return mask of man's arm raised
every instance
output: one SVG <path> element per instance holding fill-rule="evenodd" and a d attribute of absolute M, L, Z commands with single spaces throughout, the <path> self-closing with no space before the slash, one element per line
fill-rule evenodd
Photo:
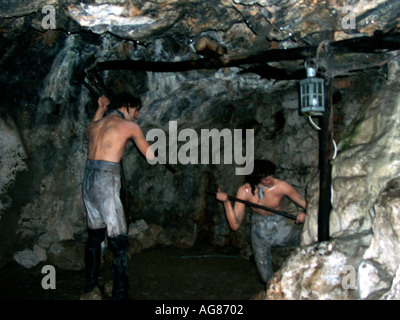
<path fill-rule="evenodd" d="M 89 132 L 92 127 L 93 127 L 94 123 L 102 118 L 104 114 L 107 109 L 107 107 L 110 103 L 107 97 L 103 95 L 104 96 L 99 97 L 98 102 L 98 107 L 94 116 L 91 123 L 88 126 L 86 130 L 86 137 L 89 138 Z"/>
<path fill-rule="evenodd" d="M 100 120 L 103 116 L 105 112 L 107 109 L 107 107 L 110 103 L 108 99 L 105 95 L 102 95 L 98 100 L 98 108 L 96 112 L 92 121 L 93 122 Z"/>

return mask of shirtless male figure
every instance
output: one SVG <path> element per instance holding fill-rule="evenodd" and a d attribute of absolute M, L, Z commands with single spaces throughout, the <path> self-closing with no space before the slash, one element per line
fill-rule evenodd
<path fill-rule="evenodd" d="M 101 245 L 107 232 L 108 243 L 114 257 L 112 266 L 113 280 L 112 299 L 128 299 L 129 283 L 129 267 L 127 225 L 125 218 L 123 206 L 120 198 L 121 180 L 120 163 L 129 141 L 133 141 L 144 156 L 149 160 L 154 160 L 154 155 L 139 125 L 134 122 L 137 118 L 141 104 L 140 99 L 127 94 L 122 94 L 113 98 L 112 105 L 113 109 L 107 116 L 103 116 L 110 102 L 104 95 L 98 99 L 98 108 L 91 123 L 87 126 L 86 135 L 88 142 L 88 154 L 82 187 L 83 199 L 87 214 L 88 232 L 88 237 L 85 249 L 85 260 L 86 280 L 83 292 L 90 292 L 95 288 L 100 270 Z"/>
<path fill-rule="evenodd" d="M 251 219 L 251 239 L 253 251 L 258 271 L 263 282 L 267 283 L 269 279 L 273 274 L 271 249 L 276 246 L 297 245 L 299 241 L 300 231 L 297 227 L 288 224 L 284 217 L 258 208 L 251 207 L 253 213 Z M 253 173 L 245 177 L 247 182 L 237 190 L 236 198 L 277 210 L 282 211 L 282 201 L 285 196 L 290 199 L 304 209 L 306 208 L 306 201 L 291 185 L 284 181 L 275 178 L 275 165 L 271 162 L 267 160 L 255 160 Z M 236 201 L 233 208 L 227 194 L 218 190 L 217 199 L 223 202 L 228 222 L 231 228 L 235 231 L 240 227 L 245 215 L 245 204 Z M 297 216 L 297 223 L 303 223 L 306 216 L 304 212 L 300 212 Z"/>

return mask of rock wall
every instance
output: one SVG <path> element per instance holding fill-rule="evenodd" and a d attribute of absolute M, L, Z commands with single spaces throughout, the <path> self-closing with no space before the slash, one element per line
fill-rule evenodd
<path fill-rule="evenodd" d="M 23 65 L 21 73 L 6 71 L 10 76 L 8 84 L 2 77 L 10 98 L 2 104 L 2 131 L 7 140 L 2 140 L 2 148 L 8 154 L 1 169 L 2 178 L 1 245 L 3 254 L 11 254 L 27 249 L 33 252 L 42 252 L 33 248 L 37 245 L 47 251 L 54 242 L 71 240 L 84 241 L 86 232 L 86 219 L 81 197 L 81 187 L 87 147 L 84 131 L 95 111 L 97 102 L 82 84 L 79 77 L 83 69 L 94 60 L 130 58 L 135 59 L 145 57 L 155 60 L 173 60 L 176 53 L 170 51 L 171 44 L 168 40 L 156 41 L 150 46 L 134 46 L 112 36 L 67 35 L 54 31 L 42 34 L 30 29 L 28 34 L 20 35 L 18 42 L 27 44 L 43 63 L 41 74 L 36 74 L 36 60 L 34 55 L 27 60 L 17 54 L 20 49 L 16 44 L 10 47 L 11 52 L 0 62 L 5 66 L 12 62 Z M 182 73 L 166 73 L 107 71 L 101 75 L 114 93 L 124 89 L 141 97 L 144 105 L 140 113 L 140 123 L 145 133 L 155 128 L 161 128 L 168 138 L 170 122 L 176 122 L 178 131 L 192 128 L 200 138 L 202 129 L 254 130 L 254 157 L 269 158 L 277 162 L 280 176 L 297 185 L 304 195 L 310 173 L 315 171 L 317 160 L 315 145 L 318 134 L 309 128 L 305 119 L 298 115 L 297 82 L 284 81 L 274 84 L 255 75 L 238 75 L 238 68 L 215 71 L 194 71 Z M 234 235 L 228 228 L 222 207 L 213 197 L 206 194 L 206 189 L 216 190 L 216 185 L 234 195 L 244 176 L 236 175 L 235 168 L 244 166 L 236 163 L 233 156 L 233 163 L 207 164 L 175 164 L 178 173 L 174 175 L 160 165 L 149 165 L 131 144 L 124 160 L 128 197 L 128 214 L 132 222 L 142 219 L 165 228 L 176 244 L 189 237 L 200 238 L 220 245 L 233 244 L 240 247 L 249 255 L 248 226 Z M 20 94 L 15 88 L 23 87 L 24 81 L 35 87 Z M 182 50 L 182 56 L 191 55 L 190 51 Z M 179 142 L 178 149 L 185 143 Z M 242 148 L 247 147 L 245 139 Z M 14 102 L 15 108 L 9 108 Z"/>
<path fill-rule="evenodd" d="M 64 253 L 71 252 L 74 261 L 81 255 L 86 233 L 86 220 L 80 192 L 87 147 L 84 131 L 94 113 L 96 101 L 82 84 L 83 69 L 97 61 L 123 59 L 154 61 L 175 61 L 197 59 L 193 41 L 202 35 L 217 40 L 227 47 L 229 54 L 246 54 L 272 48 L 289 48 L 301 43 L 318 44 L 334 26 L 335 37 L 348 36 L 339 31 L 343 14 L 340 2 L 326 2 L 328 10 L 321 10 L 316 2 L 288 1 L 278 8 L 276 1 L 222 1 L 212 8 L 199 0 L 185 7 L 175 0 L 164 6 L 155 1 L 124 2 L 131 18 L 126 19 L 126 12 L 115 15 L 113 10 L 124 1 L 97 0 L 95 6 L 85 6 L 76 1 L 68 8 L 58 1 L 51 1 L 57 8 L 58 30 L 42 31 L 40 9 L 46 1 L 16 1 L 16 8 L 9 3 L 2 5 L 0 39 L 0 93 L 5 99 L 0 100 L 0 175 L 0 254 L 11 255 L 27 268 L 47 259 L 55 263 L 59 253 L 63 266 L 66 260 Z M 146 133 L 159 127 L 168 135 L 170 122 L 176 122 L 178 130 L 191 129 L 199 136 L 202 129 L 254 130 L 254 157 L 274 160 L 278 166 L 277 176 L 293 184 L 308 199 L 308 218 L 303 228 L 301 248 L 295 250 L 281 269 L 276 273 L 267 290 L 268 299 L 399 299 L 398 195 L 399 187 L 398 137 L 399 91 L 398 59 L 389 63 L 389 72 L 370 70 L 334 82 L 335 141 L 339 142 L 337 158 L 333 162 L 333 209 L 331 213 L 331 242 L 317 244 L 318 173 L 318 134 L 298 112 L 298 90 L 296 81 L 269 81 L 251 73 L 240 74 L 237 68 L 177 73 L 106 71 L 101 74 L 113 93 L 126 90 L 141 97 L 144 103 L 140 123 Z M 124 160 L 128 197 L 128 214 L 131 220 L 130 230 L 144 219 L 150 228 L 131 241 L 134 253 L 158 243 L 166 245 L 193 246 L 197 241 L 206 240 L 218 245 L 231 245 L 240 248 L 243 255 L 250 256 L 248 221 L 236 234 L 228 228 L 222 206 L 204 191 L 219 187 L 233 196 L 244 177 L 235 174 L 236 164 L 176 164 L 177 173 L 173 175 L 162 166 L 150 166 L 131 145 Z M 364 0 L 355 4 L 357 28 L 369 36 L 376 30 L 390 30 L 399 23 L 394 16 L 399 3 L 386 1 L 372 2 Z M 95 12 L 103 3 L 109 10 L 102 16 Z M 283 210 L 297 211 L 288 201 Z M 86 17 L 92 17 L 93 25 L 84 25 Z M 151 20 L 157 11 L 161 21 Z M 168 241 L 156 240 L 159 234 Z M 295 62 L 289 69 L 299 69 Z M 373 22 L 377 15 L 381 17 L 378 23 Z M 130 28 L 135 28 L 136 33 L 129 33 Z"/>
<path fill-rule="evenodd" d="M 333 162 L 333 208 L 330 215 L 330 227 L 331 241 L 317 244 L 317 207 L 313 206 L 318 200 L 318 180 L 310 184 L 310 194 L 308 217 L 302 236 L 302 248 L 292 255 L 283 268 L 274 276 L 267 290 L 267 299 L 398 299 L 399 240 L 399 187 L 400 165 L 398 159 L 400 130 L 398 115 L 400 102 L 397 59 L 390 64 L 390 74 L 385 85 L 376 92 L 369 103 L 365 105 L 344 134 L 338 146 L 338 156 Z"/>
<path fill-rule="evenodd" d="M 34 57 L 24 63 L 24 75 L 14 72 L 9 90 L 9 104 L 2 107 L 4 115 L 13 101 L 20 103 L 6 117 L 4 131 L 11 131 L 13 138 L 7 140 L 10 151 L 7 160 L 14 167 L 15 173 L 3 170 L 5 186 L 2 195 L 2 213 L 0 227 L 8 232 L 2 232 L 4 252 L 12 253 L 26 249 L 38 252 L 36 245 L 47 251 L 54 242 L 85 239 L 86 220 L 80 192 L 87 147 L 84 131 L 96 109 L 96 100 L 79 81 L 83 69 L 95 60 L 140 59 L 144 57 L 156 61 L 176 61 L 176 49 L 169 40 L 158 40 L 147 46 L 135 46 L 109 35 L 99 37 L 88 35 L 65 35 L 53 30 L 42 34 L 32 31 L 19 37 L 19 42 L 26 41 L 44 63 L 39 77 L 28 70 L 36 70 Z M 145 133 L 159 127 L 168 137 L 170 122 L 176 122 L 178 131 L 192 128 L 200 138 L 202 129 L 254 130 L 254 158 L 269 158 L 278 165 L 277 176 L 291 183 L 304 195 L 314 193 L 312 180 L 317 178 L 318 166 L 318 134 L 298 112 L 298 84 L 294 81 L 271 82 L 251 74 L 239 75 L 236 68 L 213 71 L 193 71 L 181 73 L 165 73 L 122 71 L 105 71 L 102 76 L 113 93 L 125 90 L 142 97 L 143 103 L 139 121 Z M 227 225 L 222 207 L 213 197 L 206 194 L 206 190 L 216 190 L 217 186 L 233 195 L 245 178 L 235 174 L 238 163 L 202 164 L 176 164 L 177 174 L 172 174 L 160 165 L 149 165 L 131 145 L 124 159 L 128 196 L 128 215 L 132 222 L 141 219 L 162 226 L 176 243 L 195 243 L 196 239 L 210 241 L 215 244 L 237 246 L 245 256 L 251 255 L 248 221 L 239 232 L 233 233 Z M 357 114 L 363 101 L 356 101 L 360 91 L 336 89 L 343 95 L 342 101 L 335 105 L 340 115 L 336 123 L 341 133 Z M 27 78 L 37 89 L 19 94 L 12 88 L 21 84 Z M 368 96 L 375 90 L 370 81 L 361 81 L 355 76 L 354 83 L 363 83 Z M 310 234 L 305 242 L 311 241 L 315 226 L 311 217 L 304 234 Z M 183 47 L 179 50 L 181 59 L 191 55 L 191 51 Z M 351 111 L 341 106 L 344 100 L 352 102 Z M 290 212 L 297 209 L 288 201 L 284 209 Z M 1 61 L 5 66 L 14 55 L 10 54 Z M 19 53 L 19 48 L 15 45 L 9 49 Z M 17 56 L 17 65 L 24 58 Z M 185 143 L 179 142 L 178 149 Z"/>
<path fill-rule="evenodd" d="M 0 203 L 0 218 L 13 199 L 4 195 L 8 187 L 15 181 L 17 173 L 26 169 L 27 169 L 25 161 L 27 155 L 23 145 L 22 145 L 18 130 L 12 120 L 0 119 L 0 151 L 1 156 L 0 160 L 2 169 L 0 173 L 1 175 L 0 193 L 2 196 L 2 200 Z"/>

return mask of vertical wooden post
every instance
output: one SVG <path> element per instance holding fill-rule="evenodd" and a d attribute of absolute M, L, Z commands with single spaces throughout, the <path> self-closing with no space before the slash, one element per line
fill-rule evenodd
<path fill-rule="evenodd" d="M 319 136 L 319 158 L 320 180 L 319 210 L 318 213 L 318 241 L 328 241 L 330 236 L 329 231 L 329 224 L 330 212 L 332 207 L 331 202 L 331 190 L 332 176 L 331 178 L 332 169 L 330 161 L 333 149 L 333 145 L 332 141 L 333 137 L 333 131 L 332 93 L 330 79 L 328 83 L 325 87 L 325 111 L 321 118 Z"/>

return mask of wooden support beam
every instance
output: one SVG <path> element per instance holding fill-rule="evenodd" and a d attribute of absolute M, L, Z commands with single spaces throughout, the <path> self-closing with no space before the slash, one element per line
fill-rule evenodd
<path fill-rule="evenodd" d="M 329 230 L 329 226 L 330 212 L 332 207 L 331 200 L 331 190 L 332 180 L 331 176 L 332 172 L 332 167 L 330 162 L 333 150 L 333 145 L 332 141 L 333 137 L 333 122 L 332 99 L 332 87 L 329 79 L 329 83 L 325 87 L 325 111 L 321 117 L 320 126 L 321 130 L 319 132 L 319 158 L 320 180 L 319 208 L 318 215 L 318 242 L 328 241 L 330 237 Z"/>
<path fill-rule="evenodd" d="M 243 57 L 231 58 L 223 56 L 224 57 L 209 59 L 211 58 L 205 58 L 194 60 L 190 60 L 174 62 L 158 62 L 131 60 L 118 60 L 98 62 L 95 67 L 98 71 L 109 70 L 128 70 L 141 71 L 164 72 L 180 72 L 204 69 L 215 70 L 228 67 L 239 67 L 245 65 L 249 65 L 274 61 L 306 59 L 315 56 L 317 47 L 300 47 L 302 48 L 282 49 L 278 49 L 270 50 L 258 55 Z"/>
<path fill-rule="evenodd" d="M 301 47 L 285 49 L 275 49 L 269 50 L 253 55 L 238 57 L 225 55 L 199 59 L 174 62 L 158 62 L 131 60 L 119 60 L 99 62 L 94 66 L 98 71 L 118 69 L 125 70 L 141 71 L 164 72 L 179 72 L 203 69 L 215 70 L 228 67 L 241 67 L 267 63 L 276 61 L 305 60 L 311 58 L 315 58 L 318 50 L 319 59 L 322 61 L 324 56 L 328 58 L 332 56 L 349 53 L 372 53 L 381 54 L 382 50 L 391 51 L 400 49 L 400 33 L 392 33 L 383 35 L 379 34 L 369 37 L 363 37 L 333 42 L 327 42 L 321 49 L 317 46 Z M 329 64 L 324 66 L 328 68 Z"/>

